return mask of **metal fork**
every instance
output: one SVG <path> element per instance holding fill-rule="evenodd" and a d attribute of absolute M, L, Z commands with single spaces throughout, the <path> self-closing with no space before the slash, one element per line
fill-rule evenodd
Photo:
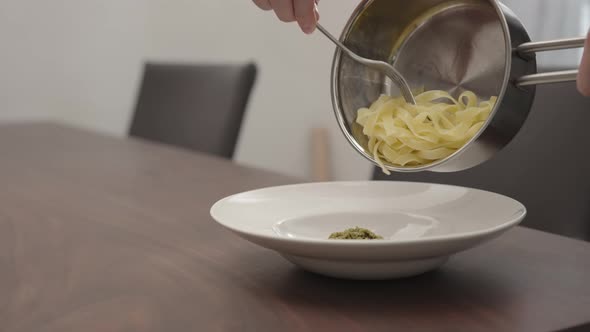
<path fill-rule="evenodd" d="M 414 97 L 406 80 L 393 66 L 383 61 L 379 61 L 365 58 L 358 55 L 343 44 L 331 34 L 321 25 L 317 23 L 317 29 L 335 44 L 350 57 L 355 61 L 360 63 L 370 68 L 377 70 L 391 79 L 398 87 L 407 103 L 416 104 Z"/>

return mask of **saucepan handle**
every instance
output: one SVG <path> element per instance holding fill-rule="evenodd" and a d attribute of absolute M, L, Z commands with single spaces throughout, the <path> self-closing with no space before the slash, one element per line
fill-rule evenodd
<path fill-rule="evenodd" d="M 530 42 L 522 44 L 516 48 L 516 52 L 524 56 L 528 54 L 546 51 L 560 50 L 584 47 L 586 37 L 579 37 L 577 38 L 572 38 L 538 42 Z M 535 74 L 522 76 L 516 81 L 517 86 L 523 86 L 543 84 L 576 81 L 579 70 L 575 70 L 569 70 Z"/>

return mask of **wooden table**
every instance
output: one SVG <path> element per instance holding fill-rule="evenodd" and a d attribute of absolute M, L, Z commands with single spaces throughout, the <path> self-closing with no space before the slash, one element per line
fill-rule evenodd
<path fill-rule="evenodd" d="M 0 125 L 0 331 L 20 332 L 67 331 L 281 331 L 554 331 L 590 323 L 590 244 L 521 228 L 517 228 L 489 244 L 459 255 L 438 271 L 406 280 L 382 282 L 354 282 L 331 279 L 306 273 L 291 265 L 274 253 L 245 242 L 216 225 L 209 216 L 209 207 L 218 199 L 230 194 L 259 187 L 289 183 L 294 179 L 236 165 L 226 161 L 141 141 L 112 138 L 50 124 Z"/>

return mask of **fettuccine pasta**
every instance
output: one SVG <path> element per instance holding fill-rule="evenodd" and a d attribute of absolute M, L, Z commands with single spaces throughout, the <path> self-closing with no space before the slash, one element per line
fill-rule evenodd
<path fill-rule="evenodd" d="M 467 91 L 461 94 L 457 100 L 445 91 L 434 90 L 424 92 L 416 96 L 416 105 L 407 104 L 402 97 L 394 97 L 383 95 L 368 108 L 361 108 L 357 115 L 357 123 L 363 127 L 363 133 L 369 138 L 368 147 L 376 160 L 386 174 L 390 173 L 385 167 L 384 161 L 397 166 L 418 166 L 428 164 L 446 158 L 458 150 L 477 134 L 487 120 L 498 98 L 493 97 L 486 101 L 479 101 L 477 96 L 473 92 Z"/>

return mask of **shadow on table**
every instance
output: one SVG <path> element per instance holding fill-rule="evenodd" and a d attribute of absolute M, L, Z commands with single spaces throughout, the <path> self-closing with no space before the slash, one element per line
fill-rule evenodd
<path fill-rule="evenodd" d="M 590 324 L 584 324 L 582 325 L 581 325 L 566 329 L 567 330 L 563 330 L 560 332 L 585 332 L 590 331 Z"/>
<path fill-rule="evenodd" d="M 328 307 L 353 313 L 364 312 L 381 312 L 385 309 L 419 310 L 423 315 L 432 312 L 439 312 L 442 307 L 468 308 L 474 305 L 483 308 L 497 308 L 502 307 L 509 311 L 509 299 L 515 299 L 509 294 L 517 291 L 514 285 L 505 280 L 493 279 L 487 276 L 483 272 L 465 271 L 449 267 L 442 268 L 416 277 L 385 281 L 357 281 L 343 280 L 320 276 L 298 269 L 294 269 L 276 284 L 278 295 L 289 303 L 309 306 Z"/>

